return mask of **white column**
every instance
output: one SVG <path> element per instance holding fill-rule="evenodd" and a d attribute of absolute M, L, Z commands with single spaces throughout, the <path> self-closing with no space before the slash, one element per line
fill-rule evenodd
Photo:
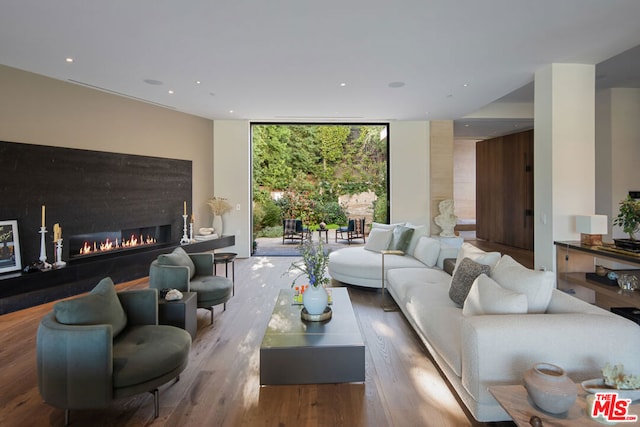
<path fill-rule="evenodd" d="M 535 267 L 555 271 L 555 250 L 553 242 L 557 240 L 577 240 L 580 236 L 575 230 L 575 214 L 594 214 L 595 207 L 595 66 L 582 64 L 552 64 L 535 73 L 534 140 L 534 187 L 535 225 L 534 239 L 535 255 Z"/>

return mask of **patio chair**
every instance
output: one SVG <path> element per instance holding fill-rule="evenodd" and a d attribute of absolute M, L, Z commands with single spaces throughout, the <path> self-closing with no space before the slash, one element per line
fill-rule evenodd
<path fill-rule="evenodd" d="M 299 240 L 301 244 L 304 239 L 309 237 L 309 229 L 303 226 L 302 220 L 298 219 L 283 219 L 283 245 L 286 239 L 294 241 Z"/>
<path fill-rule="evenodd" d="M 355 219 L 348 219 L 348 226 L 342 226 L 336 229 L 335 241 L 337 242 L 339 238 L 343 240 L 347 240 L 350 246 L 352 240 L 357 239 L 362 239 L 364 243 L 366 243 L 365 234 L 365 218 L 357 218 Z"/>

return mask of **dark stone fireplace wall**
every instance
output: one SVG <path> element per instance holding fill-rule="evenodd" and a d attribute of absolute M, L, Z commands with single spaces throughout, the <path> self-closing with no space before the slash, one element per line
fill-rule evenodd
<path fill-rule="evenodd" d="M 8 142 L 0 142 L 0 220 L 17 220 L 23 266 L 39 259 L 40 249 L 41 206 L 46 205 L 47 249 L 48 262 L 53 261 L 53 224 L 60 223 L 63 235 L 63 260 L 69 260 L 69 249 L 68 240 L 71 235 L 171 224 L 171 240 L 178 242 L 182 235 L 183 202 L 187 200 L 187 207 L 191 208 L 192 180 L 192 161 L 92 151 Z"/>
<path fill-rule="evenodd" d="M 0 314 L 82 292 L 91 289 L 99 278 L 109 275 L 117 282 L 146 276 L 150 261 L 160 253 L 178 245 L 183 231 L 183 201 L 191 210 L 192 178 L 192 161 L 74 149 L 0 141 L 0 220 L 17 220 L 22 267 L 38 260 L 40 253 L 41 206 L 46 205 L 46 240 L 47 262 L 54 263 L 53 227 L 56 222 L 62 227 L 64 268 L 51 272 L 20 273 L 14 272 L 0 274 Z M 93 260 L 69 260 L 69 239 L 72 235 L 114 230 L 131 229 L 171 224 L 170 240 L 160 249 L 149 250 L 141 249 L 132 253 L 105 255 Z M 190 245 L 189 251 L 206 248 Z"/>

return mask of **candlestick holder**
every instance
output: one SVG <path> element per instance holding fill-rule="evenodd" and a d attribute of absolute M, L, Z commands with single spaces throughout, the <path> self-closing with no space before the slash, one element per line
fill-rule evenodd
<path fill-rule="evenodd" d="M 185 213 L 183 216 L 182 214 L 183 220 L 183 235 L 181 241 L 180 239 L 180 244 L 183 245 L 185 245 L 189 243 L 190 242 L 189 237 L 187 234 L 187 217 L 188 217 Z"/>
<path fill-rule="evenodd" d="M 41 226 L 39 232 L 41 236 L 40 252 L 40 256 L 39 258 L 40 262 L 38 266 L 39 270 L 47 270 L 52 268 L 51 264 L 46 262 L 47 258 L 46 252 L 45 235 L 47 232 L 45 226 Z"/>
<path fill-rule="evenodd" d="M 194 241 L 193 236 L 193 223 L 190 223 L 189 226 L 189 241 L 192 242 Z"/>
<path fill-rule="evenodd" d="M 62 261 L 62 243 L 63 239 L 61 238 L 54 242 L 55 250 L 55 256 L 56 262 L 54 263 L 54 267 L 57 268 L 61 268 L 65 266 L 66 266 L 66 262 Z"/>

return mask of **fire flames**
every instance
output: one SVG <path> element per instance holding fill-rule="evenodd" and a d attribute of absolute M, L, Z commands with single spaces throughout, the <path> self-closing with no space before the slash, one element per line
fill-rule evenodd
<path fill-rule="evenodd" d="M 93 253 L 133 247 L 152 244 L 156 243 L 156 239 L 150 236 L 144 238 L 141 234 L 140 236 L 132 235 L 130 239 L 124 239 L 119 241 L 119 239 L 112 240 L 108 238 L 100 243 L 94 241 L 91 245 L 89 242 L 85 242 L 81 248 L 79 254 L 81 255 L 85 255 Z"/>

